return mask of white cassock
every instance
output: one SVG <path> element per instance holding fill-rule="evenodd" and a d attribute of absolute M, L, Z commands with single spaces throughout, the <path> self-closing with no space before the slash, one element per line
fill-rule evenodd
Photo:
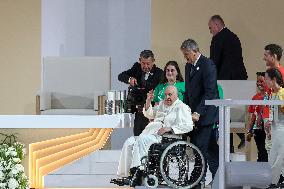
<path fill-rule="evenodd" d="M 271 165 L 272 171 L 272 184 L 277 184 L 281 174 L 284 176 L 284 116 L 282 112 L 278 110 L 278 106 L 275 110 L 274 119 L 275 121 L 273 125 L 272 123 L 272 137 L 271 141 L 272 145 L 269 156 L 269 164 Z"/>
<path fill-rule="evenodd" d="M 162 138 L 161 136 L 157 135 L 158 130 L 163 127 L 171 127 L 175 134 L 181 134 L 190 132 L 193 128 L 193 123 L 191 114 L 191 110 L 188 106 L 178 99 L 170 106 L 166 106 L 162 100 L 158 106 L 152 108 L 151 105 L 147 111 L 143 110 L 144 116 L 150 119 L 154 119 L 154 121 L 149 123 L 143 131 L 138 137 L 131 137 L 126 140 L 122 149 L 122 153 L 120 158 L 117 175 L 122 176 L 128 176 L 129 169 L 133 167 L 141 166 L 141 158 L 148 155 L 148 151 L 150 147 L 153 143 L 160 143 Z"/>

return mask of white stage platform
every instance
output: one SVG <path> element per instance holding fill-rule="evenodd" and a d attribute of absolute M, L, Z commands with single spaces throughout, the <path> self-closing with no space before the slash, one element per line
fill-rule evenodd
<path fill-rule="evenodd" d="M 128 128 L 133 126 L 134 115 L 129 113 L 123 113 L 125 114 L 101 115 L 0 115 L 0 127 L 3 128 Z"/>

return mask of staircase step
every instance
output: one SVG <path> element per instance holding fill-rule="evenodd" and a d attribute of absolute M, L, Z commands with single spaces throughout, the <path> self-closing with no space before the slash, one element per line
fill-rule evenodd
<path fill-rule="evenodd" d="M 119 186 L 109 183 L 111 178 L 117 178 L 116 171 L 117 173 L 118 161 L 122 150 L 100 150 L 102 151 L 95 152 L 72 163 L 67 165 L 56 171 L 44 177 L 45 182 L 45 187 L 53 188 L 54 187 L 58 188 L 61 187 L 73 187 L 71 188 L 79 187 L 86 188 L 86 187 L 90 188 L 95 187 L 105 187 L 103 188 L 109 187 L 113 188 Z M 211 174 L 208 169 L 206 177 L 206 185 L 211 181 Z M 240 160 L 243 158 L 244 154 L 237 154 L 235 159 Z"/>
<path fill-rule="evenodd" d="M 70 188 L 77 188 L 75 187 L 86 188 L 103 187 L 105 188 L 109 187 L 113 188 L 117 188 L 118 186 L 111 183 L 110 184 L 110 180 L 113 178 L 117 178 L 117 176 L 115 175 L 48 175 L 44 177 L 45 188 L 63 188 L 61 187 Z M 129 186 L 123 186 L 125 187 L 120 187 L 123 188 L 129 188 Z"/>
<path fill-rule="evenodd" d="M 91 161 L 89 156 L 86 156 L 76 161 L 66 165 L 59 169 L 51 173 L 50 174 L 50 175 L 54 174 L 58 175 L 59 174 L 89 174 L 90 172 L 90 167 Z"/>
<path fill-rule="evenodd" d="M 230 156 L 230 160 L 233 161 L 246 161 L 246 154 L 242 152 L 234 152 L 236 153 L 231 153 Z"/>
<path fill-rule="evenodd" d="M 50 175 L 57 174 L 55 175 L 62 174 L 75 174 L 73 175 L 80 174 L 98 174 L 96 173 L 105 174 L 116 174 L 117 166 L 118 168 L 118 163 L 121 152 L 121 150 L 100 150 L 82 158 L 76 161 L 66 165 L 59 169 L 49 174 L 52 174 Z"/>
<path fill-rule="evenodd" d="M 92 162 L 118 162 L 120 157 L 121 151 L 122 150 L 100 150 L 100 151 L 92 153 L 91 155 L 90 153 L 90 156 L 92 160 Z"/>
<path fill-rule="evenodd" d="M 118 167 L 118 163 L 114 162 L 108 162 L 106 163 L 96 163 L 90 166 L 90 174 L 99 174 L 97 175 L 102 174 L 108 174 L 112 175 L 113 174 L 115 175 L 117 172 Z"/>

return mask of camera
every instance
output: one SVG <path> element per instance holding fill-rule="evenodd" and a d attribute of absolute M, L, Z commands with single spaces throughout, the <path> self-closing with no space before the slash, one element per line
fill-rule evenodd
<path fill-rule="evenodd" d="M 137 106 L 141 106 L 140 107 L 144 105 L 147 97 L 147 92 L 145 88 L 141 88 L 136 86 L 134 87 L 129 87 L 128 92 L 127 98 L 126 101 L 126 112 L 131 113 L 133 113 L 137 111 Z"/>

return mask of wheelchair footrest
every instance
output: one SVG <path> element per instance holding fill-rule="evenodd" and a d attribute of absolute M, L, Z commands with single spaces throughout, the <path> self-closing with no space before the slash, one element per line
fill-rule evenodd
<path fill-rule="evenodd" d="M 111 179 L 110 183 L 111 183 L 115 184 L 119 186 L 130 185 L 130 181 L 128 177 L 121 177 L 123 178 Z"/>
<path fill-rule="evenodd" d="M 136 186 L 135 189 L 152 189 L 152 188 L 144 186 Z M 165 186 L 158 187 L 160 186 L 156 187 L 158 188 L 167 189 L 173 189 L 171 187 Z"/>

